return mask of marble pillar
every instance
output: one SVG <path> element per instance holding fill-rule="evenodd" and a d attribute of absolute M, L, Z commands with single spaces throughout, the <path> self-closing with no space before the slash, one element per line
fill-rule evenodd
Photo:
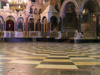
<path fill-rule="evenodd" d="M 61 32 L 64 32 L 64 22 L 63 19 L 65 18 L 61 18 Z"/>
<path fill-rule="evenodd" d="M 43 24 L 41 24 L 41 36 L 43 36 Z"/>
<path fill-rule="evenodd" d="M 50 27 L 49 28 L 50 24 L 51 23 L 47 23 L 47 37 L 51 36 L 49 35 Z"/>
<path fill-rule="evenodd" d="M 25 29 L 25 38 L 27 36 L 28 28 L 28 17 L 26 17 Z"/>
<path fill-rule="evenodd" d="M 96 17 L 96 34 L 98 38 L 99 35 L 99 14 L 97 14 Z"/>
<path fill-rule="evenodd" d="M 78 31 L 80 34 L 81 30 L 81 15 L 78 15 L 79 19 L 78 17 L 79 20 L 78 27 Z"/>

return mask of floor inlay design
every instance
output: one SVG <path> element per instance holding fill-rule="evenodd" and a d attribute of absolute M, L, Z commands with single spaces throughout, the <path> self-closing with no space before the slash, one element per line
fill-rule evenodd
<path fill-rule="evenodd" d="M 24 42 L 26 43 L 0 43 L 0 75 L 99 75 L 100 73 L 100 44 L 92 43 L 79 44 L 61 43 L 42 43 L 44 42 L 38 43 L 28 43 Z"/>

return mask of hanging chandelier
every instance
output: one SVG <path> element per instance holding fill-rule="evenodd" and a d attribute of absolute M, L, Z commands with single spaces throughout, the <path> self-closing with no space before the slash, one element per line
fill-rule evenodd
<path fill-rule="evenodd" d="M 27 0 L 8 0 L 9 4 L 9 8 L 12 10 L 16 10 L 17 12 L 20 11 L 21 11 L 27 8 L 26 7 Z"/>

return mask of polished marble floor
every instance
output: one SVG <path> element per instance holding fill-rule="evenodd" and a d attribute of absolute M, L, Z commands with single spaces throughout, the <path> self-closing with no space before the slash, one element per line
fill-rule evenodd
<path fill-rule="evenodd" d="M 39 42 L 33 43 L 35 42 L 28 43 L 24 42 L 26 43 L 0 43 L 0 75 L 100 75 L 100 43 L 81 43 L 77 44 L 69 43 L 49 43 Z"/>

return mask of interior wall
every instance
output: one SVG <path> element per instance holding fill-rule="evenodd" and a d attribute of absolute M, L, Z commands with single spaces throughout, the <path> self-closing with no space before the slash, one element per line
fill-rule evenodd
<path fill-rule="evenodd" d="M 56 3 L 58 5 L 58 9 L 60 12 L 61 4 L 61 0 L 50 0 L 51 5 L 54 7 L 55 7 Z"/>
<path fill-rule="evenodd" d="M 1 0 L 0 2 L 0 10 L 1 8 Z"/>

